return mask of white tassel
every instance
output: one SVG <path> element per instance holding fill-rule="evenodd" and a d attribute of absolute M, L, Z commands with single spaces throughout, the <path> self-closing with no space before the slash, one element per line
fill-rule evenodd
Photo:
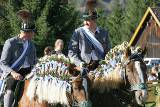
<path fill-rule="evenodd" d="M 65 81 L 63 81 L 55 77 L 47 76 L 45 78 L 39 77 L 39 80 L 32 79 L 29 85 L 27 92 L 27 97 L 28 95 L 30 100 L 31 100 L 36 96 L 38 97 L 38 101 L 41 103 L 43 101 L 47 101 L 49 103 L 55 105 L 53 104 L 59 103 L 64 105 L 68 105 L 68 100 L 66 94 L 68 86 L 71 86 Z M 37 87 L 37 91 L 36 89 Z"/>
<path fill-rule="evenodd" d="M 36 83 L 38 83 L 37 88 L 36 94 L 38 98 L 38 100 L 41 104 L 42 100 L 42 95 L 43 97 L 42 89 L 43 87 L 42 86 L 43 82 L 42 84 L 42 78 L 40 78 L 40 80 Z"/>
<path fill-rule="evenodd" d="M 28 96 L 29 100 L 32 100 L 34 98 L 37 85 L 37 81 L 36 80 L 35 81 L 36 77 L 33 77 L 30 81 L 30 83 L 27 90 L 26 95 Z"/>

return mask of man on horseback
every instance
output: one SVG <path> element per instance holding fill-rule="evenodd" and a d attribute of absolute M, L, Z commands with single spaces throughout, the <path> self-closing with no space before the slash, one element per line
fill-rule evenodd
<path fill-rule="evenodd" d="M 94 8 L 92 8 L 93 6 L 88 6 L 88 7 L 86 10 L 86 11 L 83 16 L 84 22 L 84 26 L 79 28 L 75 30 L 72 36 L 69 46 L 69 50 L 68 55 L 71 61 L 72 62 L 76 64 L 76 66 L 78 66 L 82 67 L 87 64 L 89 70 L 94 70 L 99 64 L 99 60 L 104 59 L 105 54 L 110 50 L 110 43 L 109 39 L 108 34 L 105 30 L 97 26 L 96 22 L 99 17 L 99 16 Z M 95 3 L 91 3 L 91 5 L 92 5 Z M 90 5 L 89 3 L 88 5 Z"/>
<path fill-rule="evenodd" d="M 6 79 L 6 89 L 4 97 L 4 107 L 12 107 L 12 106 L 14 99 L 14 92 L 17 84 L 19 80 L 22 80 L 29 72 L 30 74 L 31 69 L 36 62 L 36 50 L 34 45 L 32 41 L 31 40 L 35 34 L 35 26 L 31 23 L 30 19 L 31 15 L 29 11 L 27 10 L 22 10 L 18 12 L 19 17 L 23 20 L 20 32 L 20 34 L 16 35 L 16 36 L 9 39 L 5 42 L 2 53 L 0 63 L 1 68 L 3 71 L 3 76 L 2 74 L 3 79 Z"/>

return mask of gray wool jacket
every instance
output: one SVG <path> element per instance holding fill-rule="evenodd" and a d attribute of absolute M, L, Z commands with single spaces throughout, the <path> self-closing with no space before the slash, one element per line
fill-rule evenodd
<path fill-rule="evenodd" d="M 93 46 L 91 42 L 90 42 L 82 31 L 81 28 L 79 28 L 75 30 L 71 38 L 68 49 L 68 56 L 70 59 L 72 63 L 76 64 L 76 66 L 79 66 L 81 62 L 90 63 L 91 59 L 91 53 L 93 49 Z M 109 51 L 111 47 L 109 39 L 108 34 L 104 29 L 100 29 L 99 27 L 99 32 L 96 32 L 95 35 L 96 39 L 101 43 L 105 53 L 103 54 L 105 54 Z M 98 56 L 99 60 L 101 60 L 100 56 Z"/>
<path fill-rule="evenodd" d="M 0 63 L 0 67 L 3 72 L 1 77 L 4 78 L 6 78 L 8 74 L 12 71 L 14 70 L 10 67 L 21 55 L 21 52 L 20 51 L 22 48 L 23 47 L 23 43 L 21 39 L 18 38 L 20 37 L 16 36 L 14 37 L 9 39 L 5 41 L 5 44 L 4 44 L 1 56 Z M 31 66 L 32 67 L 36 62 L 36 49 L 32 41 L 29 53 L 30 52 L 27 56 L 28 58 L 27 62 L 28 60 L 28 62 Z"/>

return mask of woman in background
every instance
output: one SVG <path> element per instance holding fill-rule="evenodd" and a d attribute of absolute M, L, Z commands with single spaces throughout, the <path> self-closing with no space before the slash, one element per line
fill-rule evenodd
<path fill-rule="evenodd" d="M 151 68 L 153 69 L 150 70 L 150 73 L 148 77 L 148 81 L 157 81 L 158 79 L 158 68 L 159 67 L 155 66 Z"/>
<path fill-rule="evenodd" d="M 52 50 L 53 50 L 51 46 L 47 46 L 44 50 L 44 56 L 48 56 L 52 54 Z"/>
<path fill-rule="evenodd" d="M 64 47 L 64 43 L 62 39 L 57 39 L 54 46 L 54 51 L 53 49 L 52 54 L 58 54 L 56 55 L 63 54 L 62 51 Z"/>

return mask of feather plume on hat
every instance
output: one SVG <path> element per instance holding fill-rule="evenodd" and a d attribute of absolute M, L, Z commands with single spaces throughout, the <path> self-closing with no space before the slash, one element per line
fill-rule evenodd
<path fill-rule="evenodd" d="M 99 16 L 96 11 L 97 1 L 98 0 L 87 0 L 86 2 L 85 11 L 83 15 L 83 19 L 86 20 L 95 19 L 99 18 Z"/>
<path fill-rule="evenodd" d="M 32 15 L 30 11 L 28 10 L 20 10 L 17 12 L 17 16 L 23 21 L 21 22 L 30 22 L 32 18 Z"/>
<path fill-rule="evenodd" d="M 35 32 L 36 28 L 35 30 L 35 26 L 32 19 L 32 13 L 28 10 L 21 10 L 17 12 L 17 14 L 18 18 L 22 21 L 21 26 L 21 30 L 26 32 L 33 31 Z"/>
<path fill-rule="evenodd" d="M 97 4 L 97 1 L 95 0 L 87 0 L 86 5 L 86 9 L 90 10 L 94 10 Z"/>

